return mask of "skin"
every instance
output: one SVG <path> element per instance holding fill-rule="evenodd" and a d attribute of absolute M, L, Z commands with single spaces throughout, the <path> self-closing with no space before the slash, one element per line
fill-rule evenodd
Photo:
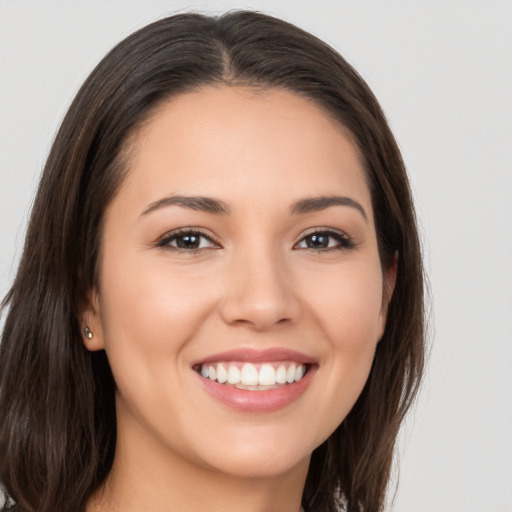
<path fill-rule="evenodd" d="M 370 196 L 359 155 L 343 128 L 312 102 L 286 91 L 221 86 L 205 88 L 176 97 L 163 105 L 137 133 L 131 151 L 128 176 L 105 214 L 98 290 L 93 290 L 82 319 L 95 336 L 83 340 L 89 350 L 106 350 L 117 385 L 118 440 L 113 469 L 106 483 L 91 500 L 87 510 L 137 510 L 182 511 L 298 512 L 311 452 L 325 440 L 345 418 L 361 392 L 369 372 L 376 347 L 385 327 L 388 292 L 393 289 L 396 266 L 383 272 L 379 259 Z M 297 400 L 277 411 L 257 413 L 236 410 L 217 401 L 203 387 L 192 363 L 215 353 L 240 347 L 260 349 L 279 347 L 298 351 L 315 360 L 315 371 L 306 391 Z M 173 195 L 215 197 L 230 208 L 230 214 L 206 213 L 177 204 L 155 207 L 157 201 Z M 347 197 L 359 204 L 365 212 L 352 205 L 332 205 L 318 211 L 290 214 L 290 207 L 300 199 L 335 195 Z M 168 233 L 183 227 L 195 227 L 210 238 L 201 238 L 201 249 L 176 251 Z M 325 246 L 310 248 L 311 232 L 331 229 L 351 241 L 350 248 L 327 236 Z M 158 245 L 167 236 L 169 245 Z"/>

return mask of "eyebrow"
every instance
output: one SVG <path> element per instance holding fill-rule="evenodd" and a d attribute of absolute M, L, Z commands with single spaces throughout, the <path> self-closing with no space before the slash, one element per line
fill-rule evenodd
<path fill-rule="evenodd" d="M 147 208 L 142 212 L 141 216 L 166 207 L 176 205 L 195 210 L 213 214 L 230 215 L 230 208 L 228 204 L 221 200 L 215 198 L 200 196 L 193 196 L 173 195 L 158 200 L 149 204 Z M 347 206 L 356 209 L 367 222 L 368 218 L 362 205 L 354 199 L 344 196 L 322 196 L 320 197 L 306 198 L 298 201 L 291 205 L 290 212 L 293 215 L 297 215 L 321 211 L 333 206 Z"/>
<path fill-rule="evenodd" d="M 141 215 L 146 215 L 156 210 L 166 207 L 176 205 L 198 211 L 214 214 L 228 215 L 230 212 L 229 206 L 224 202 L 220 200 L 208 197 L 190 196 L 175 195 L 173 196 L 166 197 L 152 203 L 143 211 Z"/>
<path fill-rule="evenodd" d="M 290 210 L 292 214 L 302 214 L 324 210 L 332 206 L 346 206 L 354 208 L 361 214 L 365 221 L 368 221 L 368 217 L 362 205 L 352 198 L 344 196 L 321 196 L 323 197 L 307 198 L 298 201 L 291 206 Z"/>

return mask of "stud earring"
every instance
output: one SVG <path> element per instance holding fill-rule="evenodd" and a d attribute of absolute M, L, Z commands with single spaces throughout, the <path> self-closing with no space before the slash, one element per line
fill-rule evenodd
<path fill-rule="evenodd" d="M 90 340 L 91 339 L 93 338 L 93 334 L 91 330 L 90 330 L 88 326 L 87 325 L 84 329 L 84 334 L 86 338 Z"/>

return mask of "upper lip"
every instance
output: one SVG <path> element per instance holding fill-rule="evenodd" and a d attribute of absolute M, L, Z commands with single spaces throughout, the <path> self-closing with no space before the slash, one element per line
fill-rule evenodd
<path fill-rule="evenodd" d="M 297 351 L 279 347 L 261 350 L 252 348 L 239 348 L 210 355 L 193 363 L 193 366 L 204 364 L 224 361 L 227 362 L 232 361 L 257 363 L 262 362 L 292 361 L 304 364 L 311 364 L 315 363 L 314 358 Z"/>

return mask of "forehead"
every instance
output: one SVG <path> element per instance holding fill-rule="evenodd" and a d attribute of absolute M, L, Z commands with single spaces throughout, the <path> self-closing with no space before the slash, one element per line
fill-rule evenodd
<path fill-rule="evenodd" d="M 208 86 L 173 98 L 162 104 L 139 130 L 132 140 L 126 185 L 136 191 L 139 197 L 147 201 L 154 200 L 154 193 L 199 193 L 221 197 L 232 192 L 238 197 L 246 196 L 254 202 L 258 191 L 264 191 L 267 198 L 288 196 L 323 195 L 335 192 L 356 194 L 360 199 L 370 200 L 360 155 L 344 127 L 313 101 L 283 89 L 257 89 L 248 87 Z"/>

